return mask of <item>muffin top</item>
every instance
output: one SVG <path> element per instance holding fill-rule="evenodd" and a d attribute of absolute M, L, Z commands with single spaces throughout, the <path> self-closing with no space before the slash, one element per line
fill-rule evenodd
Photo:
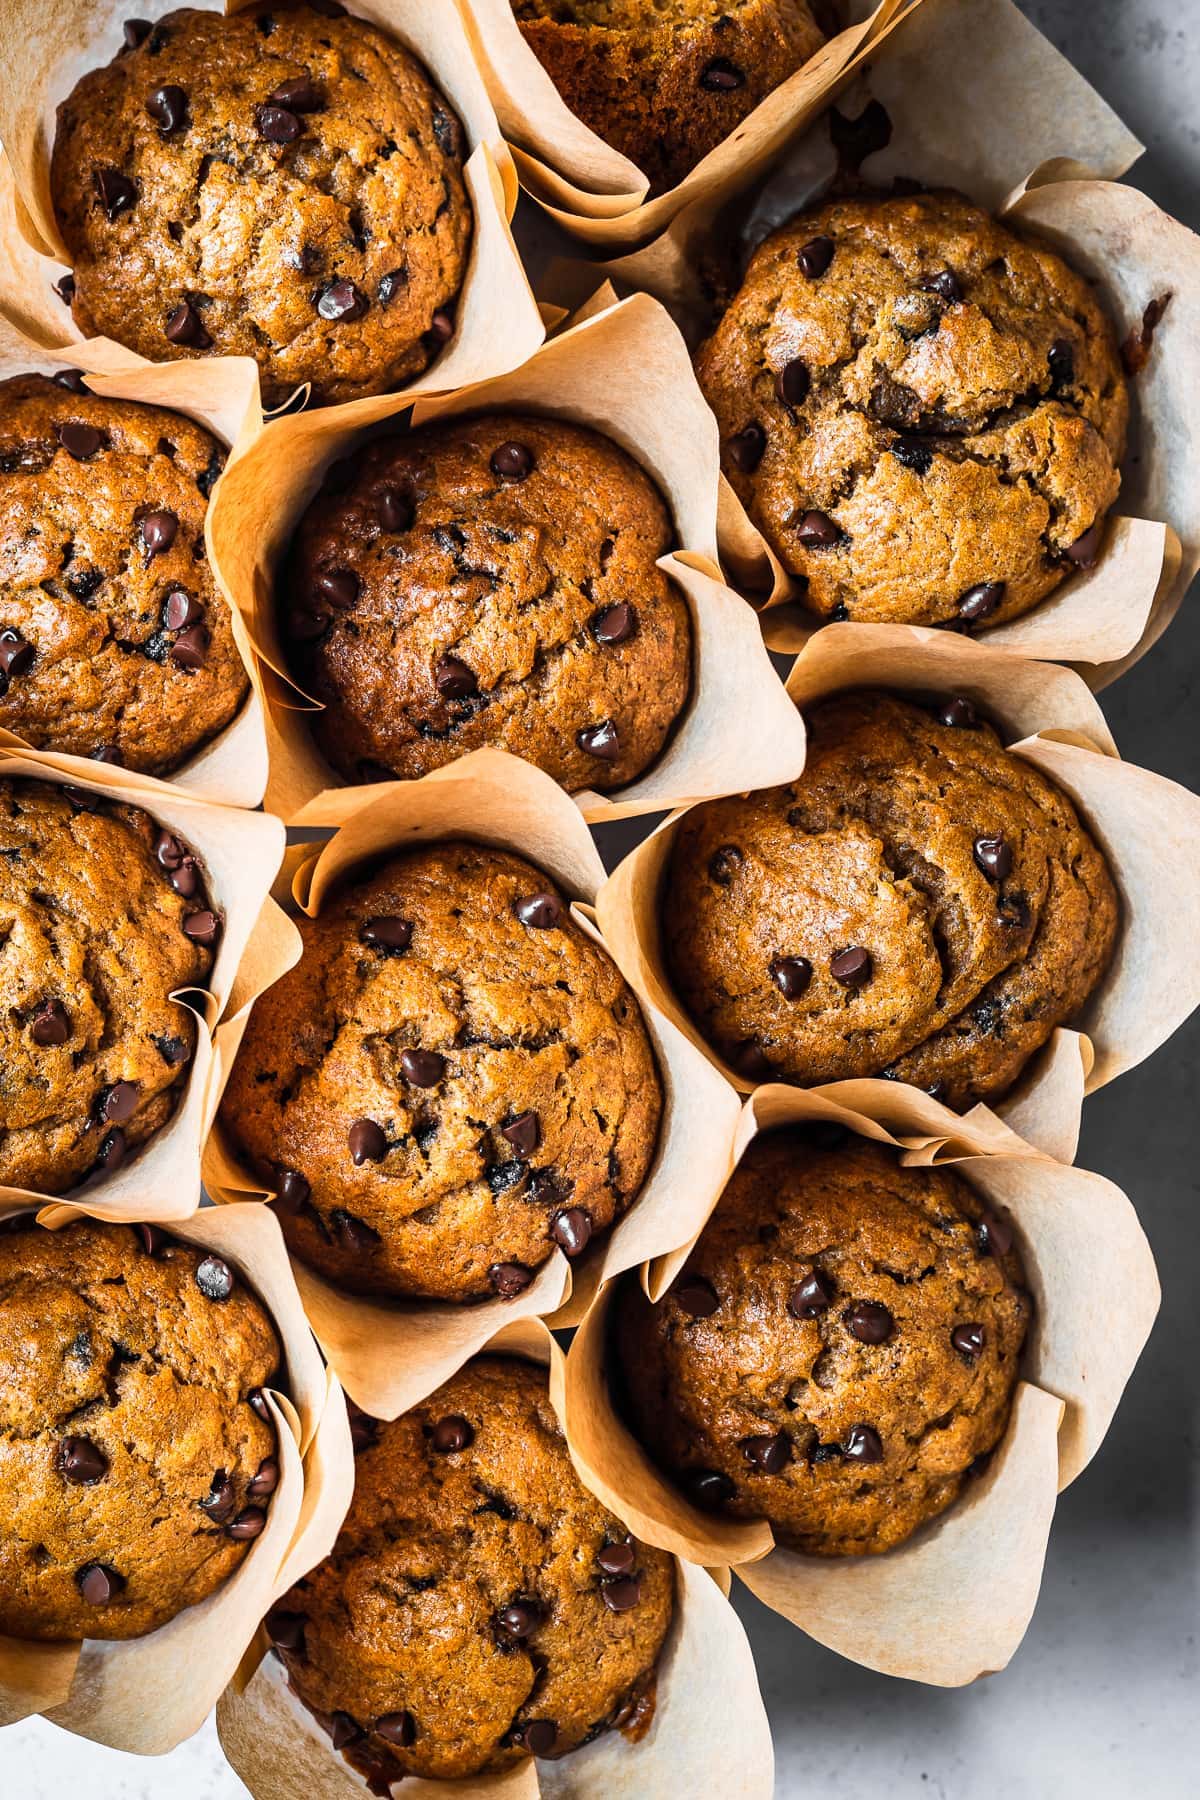
<path fill-rule="evenodd" d="M 678 994 L 704 1037 L 749 1080 L 787 1079 L 806 1084 L 882 1074 L 925 1088 L 957 1109 L 1004 1093 L 1055 1029 L 1076 1014 L 1109 965 L 1118 923 L 1118 899 L 1105 862 L 1067 797 L 1031 764 L 1006 752 L 996 733 L 961 697 L 936 702 L 930 710 L 882 692 L 852 692 L 826 699 L 807 713 L 808 755 L 803 777 L 787 786 L 701 805 L 686 815 L 676 837 L 663 892 L 662 929 L 667 960 Z"/>
<path fill-rule="evenodd" d="M 403 1774 L 445 1779 L 502 1769 L 526 1756 L 564 1755 L 613 1726 L 644 1732 L 653 1713 L 654 1668 L 672 1615 L 674 1575 L 670 1556 L 640 1543 L 583 1487 L 574 1471 L 542 1370 L 517 1359 L 488 1356 L 472 1361 L 421 1405 L 395 1421 L 361 1431 L 353 1503 L 331 1555 L 284 1597 L 265 1621 L 296 1691 L 362 1773 L 394 1782 Z"/>
<path fill-rule="evenodd" d="M 443 842 L 414 849 L 340 888 L 315 920 L 301 919 L 302 960 L 256 1003 L 223 1102 L 223 1122 L 259 1172 L 280 1190 L 277 1208 L 289 1247 L 344 1289 L 457 1300 L 518 1294 L 556 1247 L 576 1256 L 634 1201 L 654 1156 L 662 1102 L 654 1058 L 636 1000 L 606 952 L 585 935 L 548 876 L 515 855 L 465 842 Z"/>
<path fill-rule="evenodd" d="M 1092 566 L 1101 553 L 1105 514 L 1118 496 L 1129 397 L 1113 331 L 1087 283 L 1044 245 L 1018 236 L 954 193 L 848 199 L 803 214 L 762 243 L 737 294 L 697 358 L 697 376 L 721 428 L 723 469 L 781 562 L 805 584 L 805 603 L 824 618 L 962 626 L 1000 623 L 1029 611 L 1075 570 Z"/>
<path fill-rule="evenodd" d="M 277 1371 L 281 1353 L 273 1325 L 241 1276 L 219 1257 L 169 1238 L 159 1228 L 81 1221 L 58 1231 L 43 1230 L 27 1215 L 0 1230 L 0 1630 L 16 1639 L 125 1639 L 151 1632 L 212 1593 L 232 1574 L 265 1524 L 268 1500 L 279 1479 L 274 1434 L 260 1389 Z"/>
<path fill-rule="evenodd" d="M 672 187 L 735 130 L 760 102 L 819 50 L 826 37 L 817 17 L 836 30 L 830 6 L 798 0 L 656 0 L 652 7 L 639 0 L 511 0 L 523 36 L 576 116 L 640 168 L 656 194 Z"/>
<path fill-rule="evenodd" d="M 741 1518 L 766 1518 L 780 1542 L 806 1553 L 838 1557 L 891 1549 L 955 1501 L 972 1466 L 998 1443 L 1006 1428 L 1031 1306 L 1011 1226 L 950 1169 L 903 1169 L 893 1151 L 829 1127 L 772 1133 L 751 1143 L 679 1278 L 657 1306 L 649 1303 L 636 1280 L 623 1282 L 617 1301 L 614 1340 L 636 1435 L 696 1504 Z"/>
<path fill-rule="evenodd" d="M 93 1173 L 108 1174 L 167 1122 L 179 1097 L 195 1041 L 194 1015 L 170 996 L 179 989 L 204 987 L 220 928 L 195 858 L 182 842 L 143 812 L 76 789 L 22 779 L 0 781 L 0 916 L 4 953 L 0 965 L 0 1184 L 60 1195 Z"/>
<path fill-rule="evenodd" d="M 633 780 L 657 757 L 689 693 L 691 629 L 687 604 L 655 563 L 672 546 L 672 525 L 662 496 L 640 467 L 610 439 L 563 420 L 494 413 L 374 442 L 347 463 L 335 464 L 299 526 L 281 593 L 282 627 L 298 682 L 326 705 L 312 720 L 323 753 L 346 779 L 415 778 L 483 745 L 504 748 L 535 763 L 571 790 L 617 788 Z"/>
<path fill-rule="evenodd" d="M 225 456 L 212 434 L 176 412 L 98 396 L 34 373 L 0 382 L 0 724 L 40 749 L 97 758 L 161 776 L 187 761 L 234 718 L 248 692 L 248 678 L 234 641 L 229 610 L 214 583 L 205 555 L 204 530 L 208 500 Z"/>
<path fill-rule="evenodd" d="M 459 121 L 412 55 L 386 34 L 334 4 L 309 5 L 261 5 L 235 15 L 189 9 L 125 26 L 126 46 L 108 66 L 87 73 L 60 107 L 51 170 L 56 217 L 74 263 L 74 318 L 85 335 L 107 335 L 155 361 L 208 354 L 244 354 L 258 361 L 267 406 L 279 404 L 298 383 L 312 382 L 320 400 L 335 401 L 390 390 L 423 371 L 453 333 L 453 305 L 465 273 L 473 219 L 463 180 L 464 137 Z"/>

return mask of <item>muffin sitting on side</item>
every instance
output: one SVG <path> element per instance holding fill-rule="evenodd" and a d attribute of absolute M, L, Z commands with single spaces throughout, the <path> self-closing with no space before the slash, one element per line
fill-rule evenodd
<path fill-rule="evenodd" d="M 281 1350 L 273 1327 L 258 1300 L 224 1259 L 167 1237 L 159 1228 L 82 1221 L 52 1232 L 25 1217 L 0 1232 L 0 1633 L 20 1640 L 125 1639 L 151 1632 L 212 1593 L 233 1574 L 262 1530 L 280 1473 L 263 1387 L 277 1372 Z"/>
<path fill-rule="evenodd" d="M 634 1431 L 695 1504 L 742 1519 L 768 1519 L 779 1542 L 810 1555 L 841 1556 L 882 1553 L 954 1503 L 973 1467 L 999 1443 L 1006 1429 L 1031 1308 L 1011 1227 L 949 1169 L 902 1169 L 894 1152 L 846 1134 L 836 1148 L 820 1148 L 836 1130 L 774 1132 L 750 1145 L 678 1280 L 656 1306 L 633 1279 L 621 1284 L 615 1318 L 615 1345 Z"/>
<path fill-rule="evenodd" d="M 460 841 L 415 848 L 330 896 L 316 920 L 301 919 L 302 961 L 256 1003 L 224 1098 L 222 1117 L 231 1137 L 278 1193 L 277 1209 L 289 1247 L 315 1270 L 352 1292 L 464 1299 L 516 1296 L 556 1248 L 575 1257 L 634 1202 L 654 1158 L 662 1097 L 651 1047 L 636 1001 L 606 952 L 586 937 L 547 875 L 511 854 Z"/>
<path fill-rule="evenodd" d="M 454 333 L 453 306 L 465 274 L 474 221 L 463 180 L 464 136 L 459 120 L 410 53 L 380 30 L 336 5 L 293 5 L 281 0 L 232 15 L 189 9 L 125 25 L 125 46 L 109 65 L 86 74 L 59 108 L 50 179 L 57 220 L 72 259 L 74 323 L 87 335 L 107 335 L 154 361 L 211 354 L 247 355 L 258 361 L 267 406 L 279 404 L 299 383 L 310 382 L 321 400 L 339 401 L 396 388 L 424 370 Z"/>
<path fill-rule="evenodd" d="M 691 629 L 686 601 L 655 564 L 672 545 L 672 525 L 662 497 L 643 470 L 610 439 L 563 420 L 496 413 L 377 441 L 333 469 L 300 523 L 281 588 L 281 627 L 297 681 L 326 707 L 312 722 L 327 760 L 349 781 L 418 777 L 482 745 L 503 748 L 537 764 L 570 790 L 620 788 L 655 761 L 689 693 Z"/>
<path fill-rule="evenodd" d="M 742 286 L 697 358 L 697 376 L 721 428 L 723 469 L 778 559 L 803 584 L 805 604 L 824 619 L 962 626 L 1002 623 L 1028 612 L 1078 569 L 1092 567 L 1102 551 L 1105 516 L 1118 495 L 1128 416 L 1128 395 L 1113 331 L 1087 283 L 1046 246 L 1020 237 L 957 195 L 940 193 L 900 198 L 842 200 L 803 214 L 765 240 L 752 259 Z"/>
<path fill-rule="evenodd" d="M 797 783 L 697 806 L 680 823 L 663 889 L 662 928 L 667 962 L 678 993 L 704 1038 L 748 1080 L 785 1079 L 807 1084 L 883 1074 L 923 1087 L 957 1109 L 1004 1094 L 1055 1029 L 1076 1015 L 1109 966 L 1118 924 L 1118 899 L 1103 857 L 1065 795 L 1029 763 L 1008 753 L 966 700 L 953 698 L 927 709 L 882 693 L 839 694 L 806 713 L 809 759 Z"/>
<path fill-rule="evenodd" d="M 612 1727 L 642 1736 L 653 1717 L 655 1668 L 674 1608 L 671 1557 L 638 1542 L 579 1482 L 550 1401 L 545 1372 L 515 1358 L 481 1357 L 470 1363 L 419 1407 L 360 1436 L 372 1438 L 357 1456 L 354 1500 L 331 1556 L 287 1593 L 265 1622 L 298 1696 L 332 1735 L 333 1743 L 380 1793 L 404 1775 L 449 1779 L 504 1769 L 528 1756 L 562 1756 Z"/>

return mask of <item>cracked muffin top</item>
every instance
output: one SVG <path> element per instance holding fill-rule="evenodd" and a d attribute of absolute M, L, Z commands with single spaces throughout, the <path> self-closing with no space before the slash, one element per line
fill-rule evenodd
<path fill-rule="evenodd" d="M 922 706 L 879 692 L 850 692 L 825 700 L 806 713 L 808 752 L 804 774 L 793 784 L 696 806 L 682 821 L 673 845 L 662 900 L 663 947 L 676 990 L 704 1038 L 749 1081 L 784 1079 L 807 1085 L 883 1074 L 923 1088 L 957 1109 L 1004 1094 L 1056 1027 L 1073 1019 L 1109 966 L 1120 908 L 1106 862 L 1066 796 L 1031 764 L 1005 750 L 997 734 L 961 696 Z"/>
<path fill-rule="evenodd" d="M 621 1283 L 614 1318 L 614 1341 L 633 1427 L 651 1454 L 698 1505 L 737 1517 L 769 1520 L 779 1542 L 805 1553 L 828 1556 L 871 1554 L 891 1549 L 955 1502 L 968 1476 L 1004 1436 L 1031 1309 L 1011 1224 L 949 1169 L 905 1169 L 894 1152 L 830 1126 L 772 1133 L 751 1143 L 679 1277 L 657 1306 L 649 1303 L 636 1280 Z"/>
<path fill-rule="evenodd" d="M 222 922 L 206 896 L 202 869 L 187 846 L 142 811 L 78 789 L 22 779 L 0 783 L 0 1185 L 63 1194 L 92 1174 L 110 1174 L 168 1121 L 182 1092 L 195 1042 L 195 1016 L 172 993 L 205 985 Z"/>
<path fill-rule="evenodd" d="M 653 1053 L 635 998 L 606 952 L 585 935 L 548 876 L 513 854 L 449 841 L 412 850 L 331 895 L 317 919 L 300 918 L 302 960 L 256 1003 L 222 1104 L 223 1123 L 257 1171 L 278 1190 L 277 1209 L 289 1247 L 314 1269 L 351 1291 L 465 1300 L 519 1294 L 556 1247 L 575 1257 L 634 1202 L 654 1157 L 662 1100 Z"/>
<path fill-rule="evenodd" d="M 234 640 L 229 610 L 212 579 L 203 543 L 207 504 L 225 458 L 216 437 L 183 416 L 156 407 L 92 396 L 69 371 L 65 382 L 33 373 L 0 382 L 0 724 L 39 749 L 91 757 L 155 775 L 169 775 L 230 723 L 248 694 L 248 679 Z"/>
<path fill-rule="evenodd" d="M 545 1371 L 513 1358 L 485 1356 L 471 1362 L 421 1405 L 389 1424 L 358 1420 L 354 1500 L 331 1555 L 282 1598 L 265 1622 L 297 1694 L 378 1793 L 405 1774 L 441 1779 L 503 1769 L 529 1755 L 559 1757 L 612 1728 L 643 1736 L 653 1717 L 655 1666 L 673 1611 L 674 1577 L 670 1555 L 642 1544 L 579 1482 L 549 1396 Z"/>
<path fill-rule="evenodd" d="M 766 239 L 752 259 L 743 284 L 696 360 L 698 378 L 721 427 L 723 469 L 781 563 L 803 583 L 805 605 L 825 619 L 970 627 L 1014 619 L 1042 601 L 1073 571 L 1093 566 L 1102 551 L 1105 516 L 1118 495 L 1128 416 L 1128 394 L 1113 330 L 1086 283 L 1045 245 L 1018 236 L 954 193 L 933 193 L 900 198 L 842 200 L 805 213 Z"/>
<path fill-rule="evenodd" d="M 4 1528 L 0 1533 L 0 1633 L 22 1640 L 125 1639 L 151 1632 L 208 1596 L 233 1574 L 264 1525 L 279 1472 L 270 1417 L 260 1389 L 277 1371 L 281 1353 L 273 1325 L 240 1276 L 220 1257 L 170 1238 L 160 1228 L 81 1221 L 58 1231 L 45 1231 L 26 1216 L 0 1228 L 0 1484 Z"/>
<path fill-rule="evenodd" d="M 569 790 L 621 788 L 654 762 L 689 694 L 691 626 L 687 604 L 655 562 L 672 547 L 673 529 L 665 503 L 649 476 L 612 440 L 564 420 L 494 413 L 376 441 L 332 470 L 298 528 L 281 588 L 282 630 L 297 681 L 326 707 L 311 720 L 323 754 L 345 779 L 416 778 L 482 745 L 507 749 L 540 766 Z"/>
<path fill-rule="evenodd" d="M 229 16 L 190 8 L 125 26 L 125 46 L 109 65 L 86 74 L 59 108 L 50 182 L 58 222 L 73 261 L 73 318 L 84 335 L 107 335 L 154 361 L 209 353 L 252 356 L 260 367 L 265 405 L 278 405 L 300 383 L 311 382 L 319 400 L 339 401 L 396 388 L 424 370 L 454 333 L 454 302 L 464 277 L 474 220 L 463 180 L 464 139 L 461 124 L 414 57 L 386 34 L 334 4 L 288 5 L 286 0 Z"/>
<path fill-rule="evenodd" d="M 831 32 L 838 28 L 833 6 L 801 0 L 656 0 L 652 7 L 639 0 L 511 0 L 523 36 L 570 108 L 588 127 L 639 167 L 656 193 L 669 189 L 734 131 L 768 94 L 806 63 L 826 40 L 820 17 Z"/>

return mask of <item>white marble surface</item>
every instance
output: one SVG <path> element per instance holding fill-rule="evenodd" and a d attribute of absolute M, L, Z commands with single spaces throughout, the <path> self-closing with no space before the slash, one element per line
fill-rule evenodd
<path fill-rule="evenodd" d="M 1195 1022 L 1147 1065 L 1124 1078 L 1089 1107 L 1080 1160 L 1120 1181 L 1136 1202 L 1159 1259 L 1165 1294 L 1161 1320 L 1101 1456 L 1061 1504 L 1052 1539 L 1041 1602 L 1027 1639 L 1008 1670 L 960 1693 L 926 1690 L 867 1673 L 808 1642 L 748 1598 L 739 1604 L 752 1636 L 776 1738 L 779 1796 L 830 1795 L 856 1800 L 1125 1800 L 1129 1795 L 1181 1800 L 1197 1792 L 1200 1745 L 1196 1629 L 1200 1611 L 1200 1532 L 1197 1528 L 1195 1371 L 1200 1361 L 1200 1187 L 1196 1167 L 1195 1088 L 1200 1025 Z M 1200 0 L 1021 0 L 1027 13 L 1083 70 L 1150 147 L 1132 178 L 1179 217 L 1200 225 Z M 35 1720 L 0 1737 L 0 1795 L 5 1800 L 57 1800 L 65 1793 L 93 1800 L 233 1800 L 247 1791 L 222 1761 L 211 1724 L 167 1758 L 147 1762 L 87 1745 Z M 1164 642 L 1104 700 L 1124 755 L 1200 789 L 1200 734 L 1196 730 L 1197 603 L 1195 596 Z"/>

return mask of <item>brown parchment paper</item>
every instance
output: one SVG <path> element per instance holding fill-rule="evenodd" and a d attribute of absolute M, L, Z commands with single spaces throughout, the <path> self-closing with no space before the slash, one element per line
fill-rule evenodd
<path fill-rule="evenodd" d="M 1060 1028 L 1027 1067 L 1015 1088 L 993 1108 L 1021 1134 L 1066 1162 L 1074 1158 L 1083 1096 L 1150 1055 L 1200 1003 L 1200 969 L 1179 960 L 1175 949 L 1200 929 L 1200 799 L 1161 776 L 1121 762 L 1096 701 L 1073 670 L 995 655 L 987 647 L 954 634 L 918 628 L 841 623 L 816 632 L 793 666 L 786 687 L 801 710 L 835 692 L 862 685 L 913 695 L 965 694 L 1000 730 L 1012 752 L 1034 762 L 1076 802 L 1107 858 L 1121 896 L 1122 916 L 1114 962 L 1072 1029 Z M 676 813 L 629 855 L 608 880 L 597 901 L 597 916 L 606 941 L 631 984 L 702 1050 L 703 1040 L 671 990 L 662 952 L 658 918 L 658 895 L 681 813 Z M 752 1085 L 706 1050 L 711 1061 L 744 1094 Z M 1155 975 L 1164 966 L 1174 970 L 1169 984 Z"/>
<path fill-rule="evenodd" d="M 749 1644 L 721 1586 L 705 1569 L 676 1562 L 676 1613 L 658 1664 L 655 1715 L 645 1739 L 633 1745 L 613 1731 L 559 1761 L 527 1759 L 502 1774 L 445 1782 L 406 1777 L 396 1790 L 417 1800 L 448 1795 L 464 1800 L 609 1800 L 673 1800 L 679 1793 L 718 1794 L 725 1800 L 770 1800 L 773 1784 L 773 1751 Z M 226 1756 L 256 1800 L 349 1800 L 366 1792 L 363 1782 L 331 1748 L 330 1740 L 291 1691 L 279 1660 L 268 1655 L 244 1691 L 226 1690 L 217 1707 L 217 1727 Z M 550 1366 L 550 1399 L 565 1429 L 562 1355 L 549 1333 L 537 1320 L 526 1320 L 503 1328 L 476 1346 L 477 1351 L 518 1355 Z"/>
<path fill-rule="evenodd" d="M 1054 1161 L 1007 1131 L 983 1109 L 965 1121 L 914 1088 L 880 1081 L 831 1084 L 808 1092 L 778 1085 L 760 1088 L 745 1106 L 736 1144 L 738 1160 L 759 1132 L 813 1119 L 832 1119 L 878 1142 L 895 1145 L 908 1164 L 950 1164 L 993 1204 L 1009 1209 L 1037 1307 L 1008 1431 L 984 1476 L 973 1481 L 953 1507 L 898 1548 L 872 1558 L 812 1558 L 776 1546 L 766 1522 L 736 1523 L 699 1512 L 663 1475 L 613 1412 L 606 1376 L 608 1312 L 614 1289 L 606 1288 L 573 1341 L 564 1372 L 564 1411 L 574 1456 L 584 1479 L 641 1537 L 696 1561 L 729 1563 L 759 1598 L 827 1646 L 868 1667 L 936 1685 L 957 1686 L 1005 1666 L 1021 1640 L 1035 1603 L 1057 1493 L 1080 1473 L 1101 1443 L 1155 1317 L 1159 1293 L 1153 1258 L 1127 1197 L 1105 1178 Z M 656 1298 L 677 1272 L 681 1257 L 642 1272 L 643 1285 Z M 709 1214 L 699 1205 L 692 1215 L 697 1235 Z M 1118 1318 L 1108 1301 L 1117 1287 L 1123 1296 Z"/>
<path fill-rule="evenodd" d="M 677 1219 L 681 1198 L 697 1191 L 716 1196 L 728 1172 L 737 1115 L 736 1095 L 674 1027 L 643 1004 L 643 1014 L 659 1066 L 665 1103 L 656 1156 L 640 1195 L 626 1215 L 573 1267 L 557 1248 L 518 1298 L 461 1305 L 442 1302 L 377 1302 L 344 1293 L 296 1260 L 295 1274 L 313 1330 L 343 1385 L 359 1405 L 376 1417 L 395 1417 L 447 1378 L 506 1321 L 553 1315 L 556 1326 L 573 1323 L 600 1282 L 678 1244 L 681 1232 Z M 417 782 L 337 791 L 340 810 L 322 821 L 340 827 L 326 845 L 298 847 L 291 857 L 293 900 L 315 917 L 335 882 L 357 866 L 415 844 L 460 836 L 513 851 L 549 873 L 567 893 L 580 926 L 602 944 L 588 910 L 604 877 L 599 855 L 578 808 L 548 775 L 501 751 L 479 751 Z M 204 1185 L 217 1201 L 270 1197 L 260 1178 L 241 1163 L 218 1122 L 204 1152 Z M 261 976 L 272 957 L 286 964 L 296 949 L 272 908 L 260 920 L 266 952 L 245 993 L 260 991 Z M 244 1009 L 218 1030 L 215 1095 L 224 1085 L 245 1025 Z"/>
<path fill-rule="evenodd" d="M 0 94 L 0 135 L 12 164 L 12 196 L 0 185 L 0 310 L 16 320 L 29 338 L 46 349 L 60 349 L 80 337 L 53 287 L 69 260 L 55 221 L 49 186 L 49 161 L 54 139 L 56 107 L 86 70 L 108 61 L 119 47 L 128 0 L 8 0 L 0 13 L 0 64 L 6 71 Z M 455 5 L 409 0 L 360 0 L 351 10 L 395 36 L 420 60 L 459 114 L 470 150 L 463 175 L 475 215 L 468 269 L 456 307 L 456 335 L 431 367 L 402 390 L 409 398 L 462 386 L 523 361 L 543 338 L 543 325 L 509 228 L 517 197 L 516 174 Z M 174 9 L 175 0 L 144 0 L 138 11 L 151 21 Z M 368 422 L 374 400 L 351 402 L 339 410 L 365 409 L 361 422 Z M 251 0 L 230 0 L 222 9 L 210 4 L 206 10 L 241 11 Z M 202 369 L 213 365 L 199 359 L 189 366 Z"/>
<path fill-rule="evenodd" d="M 671 511 L 681 548 L 659 560 L 689 602 L 694 631 L 693 692 L 666 750 L 643 776 L 611 796 L 585 792 L 575 797 L 586 818 L 597 821 L 641 814 L 718 792 L 723 779 L 751 785 L 788 778 L 803 761 L 803 731 L 768 660 L 754 612 L 723 583 L 717 561 L 718 447 L 715 422 L 700 393 L 683 339 L 663 307 L 645 295 L 612 305 L 600 304 L 537 352 L 522 368 L 447 399 L 422 401 L 414 410 L 413 425 L 486 409 L 535 410 L 591 426 L 618 442 L 657 482 Z M 266 803 L 285 818 L 326 825 L 341 816 L 340 778 L 324 760 L 311 733 L 308 713 L 317 705 L 291 682 L 276 627 L 274 586 L 292 532 L 329 462 L 346 451 L 351 440 L 344 406 L 278 420 L 220 486 L 211 512 L 213 565 L 261 658 L 268 686 L 270 777 Z M 398 418 L 408 401 L 394 396 L 373 404 L 373 423 Z"/>
<path fill-rule="evenodd" d="M 212 804 L 167 783 L 85 759 L 65 758 L 14 748 L 0 740 L 0 779 L 32 778 L 88 790 L 115 801 L 138 806 L 180 836 L 202 858 L 209 895 L 223 917 L 223 927 L 207 988 L 182 990 L 174 997 L 196 1017 L 196 1047 L 176 1109 L 167 1123 L 111 1175 L 94 1178 L 67 1198 L 98 1218 L 166 1222 L 189 1218 L 200 1204 L 200 1150 L 208 1113 L 214 1067 L 213 1031 L 234 990 L 239 965 L 274 878 L 284 848 L 284 828 L 277 818 Z M 60 1202 L 31 1190 L 0 1186 L 0 1211 L 39 1205 L 47 1219 L 60 1217 Z"/>
<path fill-rule="evenodd" d="M 268 1391 L 280 1462 L 280 1482 L 272 1498 L 266 1527 L 231 1579 L 209 1597 L 154 1632 L 136 1639 L 49 1645 L 0 1638 L 0 1724 L 41 1712 L 64 1729 L 116 1748 L 148 1755 L 164 1754 L 197 1729 L 232 1676 L 267 1607 L 303 1572 L 329 1552 L 348 1505 L 353 1485 L 353 1461 L 346 1410 L 336 1381 L 327 1375 L 303 1313 L 277 1223 L 262 1207 L 208 1209 L 172 1226 L 173 1235 L 226 1257 L 258 1294 L 275 1323 L 283 1349 L 288 1391 Z M 57 1224 L 98 1215 L 85 1203 L 59 1206 Z"/>

